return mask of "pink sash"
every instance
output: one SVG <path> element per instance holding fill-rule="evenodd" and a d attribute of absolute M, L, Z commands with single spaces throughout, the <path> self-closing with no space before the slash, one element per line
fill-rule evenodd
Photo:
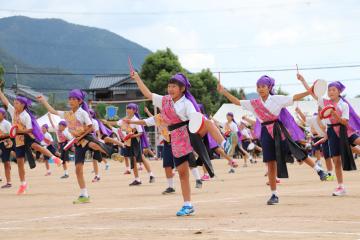
<path fill-rule="evenodd" d="M 340 117 L 341 115 L 342 117 L 342 111 L 338 108 L 337 103 L 332 101 L 333 100 L 327 99 L 323 99 L 324 105 L 325 106 L 329 105 L 333 105 L 335 107 L 336 111 Z M 348 137 L 349 137 L 356 132 L 349 126 L 347 126 L 347 133 Z M 333 128 L 338 137 L 339 137 L 340 133 L 340 126 L 333 126 Z M 331 123 L 331 124 L 335 124 L 339 123 L 332 115 L 329 119 Z"/>
<path fill-rule="evenodd" d="M 251 104 L 255 112 L 259 119 L 263 122 L 274 121 L 278 119 L 278 116 L 277 116 L 272 113 L 265 107 L 260 98 L 256 99 L 254 99 L 250 101 Z M 273 130 L 274 124 L 267 124 L 266 127 L 268 131 L 272 138 L 274 138 L 273 134 Z"/>
<path fill-rule="evenodd" d="M 177 158 L 184 156 L 192 152 L 193 150 L 192 146 L 191 145 L 188 130 L 186 125 L 185 125 L 170 132 L 171 140 L 171 144 L 173 156 Z M 178 123 L 182 122 L 182 121 L 176 114 L 173 101 L 172 100 L 171 96 L 167 95 L 162 98 L 162 106 L 161 115 L 164 121 L 169 125 L 177 124 Z"/>

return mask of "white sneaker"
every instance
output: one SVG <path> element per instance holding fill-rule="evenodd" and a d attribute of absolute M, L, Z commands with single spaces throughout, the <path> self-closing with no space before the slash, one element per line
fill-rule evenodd
<path fill-rule="evenodd" d="M 332 194 L 334 196 L 344 196 L 346 193 L 346 191 L 344 187 L 342 187 L 338 186 Z"/>

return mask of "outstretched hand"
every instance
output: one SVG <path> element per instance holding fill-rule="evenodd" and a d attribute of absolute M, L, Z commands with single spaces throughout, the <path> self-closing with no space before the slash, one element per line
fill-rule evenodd
<path fill-rule="evenodd" d="M 305 81 L 304 77 L 299 73 L 297 73 L 297 79 L 300 81 Z"/>
<path fill-rule="evenodd" d="M 44 96 L 42 95 L 40 95 L 36 97 L 37 101 L 41 103 L 46 102 L 46 100 Z"/>
<path fill-rule="evenodd" d="M 217 91 L 221 94 L 225 93 L 224 92 L 224 88 L 221 84 L 219 80 L 218 79 L 217 86 Z"/>

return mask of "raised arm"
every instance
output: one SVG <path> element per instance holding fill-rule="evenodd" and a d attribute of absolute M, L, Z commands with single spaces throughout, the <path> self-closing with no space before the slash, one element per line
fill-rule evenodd
<path fill-rule="evenodd" d="M 0 99 L 2 103 L 3 103 L 5 107 L 8 107 L 9 103 L 8 99 L 6 97 L 2 91 L 0 89 Z"/>
<path fill-rule="evenodd" d="M 242 118 L 243 120 L 247 121 L 250 125 L 254 126 L 256 123 L 256 121 L 244 115 Z"/>
<path fill-rule="evenodd" d="M 48 111 L 49 112 L 55 115 L 59 115 L 58 111 L 55 110 L 47 101 L 44 97 L 45 96 L 37 96 L 37 100 L 42 104 L 43 104 L 43 105 Z"/>
<path fill-rule="evenodd" d="M 138 73 L 134 71 L 135 72 L 131 72 L 131 78 L 133 78 L 137 84 L 139 88 L 142 93 L 147 99 L 152 100 L 152 93 L 148 88 L 143 82 L 140 77 Z"/>
<path fill-rule="evenodd" d="M 128 124 L 145 125 L 143 126 L 146 126 L 147 125 L 145 121 L 143 120 L 134 120 L 124 119 L 123 121 L 127 123 Z"/>
<path fill-rule="evenodd" d="M 296 94 L 293 96 L 293 101 L 298 101 L 304 98 L 305 97 L 310 95 L 311 89 L 310 89 L 307 91 L 302 93 Z"/>
<path fill-rule="evenodd" d="M 144 107 L 144 111 L 149 117 L 153 117 L 154 116 L 149 110 L 147 107 Z"/>
<path fill-rule="evenodd" d="M 305 79 L 302 75 L 298 73 L 297 75 L 297 79 L 300 81 L 307 91 L 309 91 L 311 95 L 314 99 L 318 100 L 318 98 L 313 92 L 311 88 L 308 84 Z"/>
<path fill-rule="evenodd" d="M 236 97 L 234 96 L 230 93 L 223 87 L 219 81 L 218 80 L 217 88 L 218 92 L 223 95 L 230 101 L 234 104 L 240 106 L 240 100 Z"/>
<path fill-rule="evenodd" d="M 54 123 L 52 118 L 51 113 L 48 113 L 48 117 L 52 127 L 57 130 L 57 128 Z"/>

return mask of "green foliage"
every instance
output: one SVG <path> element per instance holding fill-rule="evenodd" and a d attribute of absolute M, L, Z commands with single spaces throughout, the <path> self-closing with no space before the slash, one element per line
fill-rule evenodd
<path fill-rule="evenodd" d="M 289 95 L 289 93 L 285 91 L 282 90 L 281 86 L 280 86 L 276 89 L 275 90 L 275 94 L 278 95 L 285 95 L 285 96 Z"/>
<path fill-rule="evenodd" d="M 96 108 L 97 118 L 102 119 L 104 119 L 106 115 L 106 107 L 107 105 L 103 103 L 100 103 L 96 105 Z"/>

